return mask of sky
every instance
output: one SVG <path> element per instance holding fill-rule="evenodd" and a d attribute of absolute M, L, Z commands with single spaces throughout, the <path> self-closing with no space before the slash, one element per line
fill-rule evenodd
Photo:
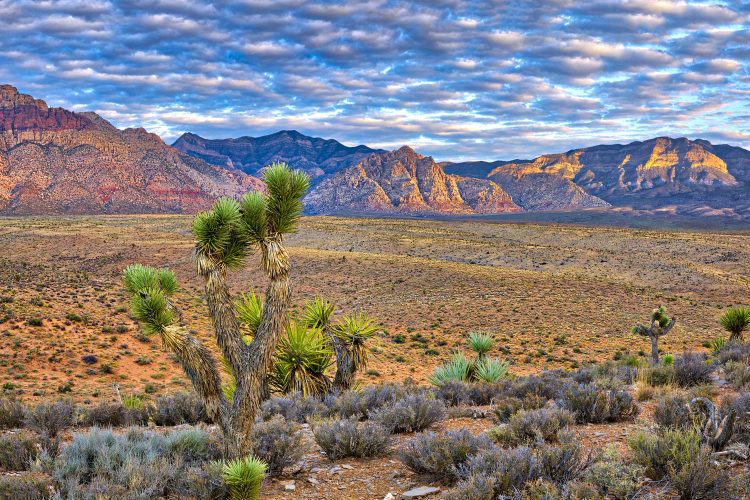
<path fill-rule="evenodd" d="M 305 134 L 389 149 L 407 144 L 440 160 L 525 158 L 603 143 L 621 143 L 661 136 L 701 138 L 750 148 L 750 1 L 729 2 L 532 0 L 528 1 L 459 0 L 318 2 L 310 0 L 253 0 L 207 3 L 172 0 L 38 0 L 0 0 L 0 83 L 8 83 L 53 105 L 79 111 L 95 111 L 120 128 L 141 126 L 171 142 L 187 130 L 211 139 L 265 134 L 293 128 Z"/>

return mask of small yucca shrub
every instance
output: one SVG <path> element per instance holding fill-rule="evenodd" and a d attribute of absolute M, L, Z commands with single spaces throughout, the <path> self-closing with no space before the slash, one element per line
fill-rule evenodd
<path fill-rule="evenodd" d="M 266 473 L 267 467 L 266 463 L 257 458 L 251 456 L 246 458 L 224 461 L 222 470 L 224 479 L 229 488 L 231 500 L 254 500 L 259 498 L 261 486 Z"/>
<path fill-rule="evenodd" d="M 271 379 L 271 383 L 274 388 L 283 393 L 300 392 L 305 396 L 325 394 L 331 386 L 331 381 L 326 373 L 333 361 L 333 352 L 329 345 L 328 341 L 322 334 L 321 330 L 316 328 L 309 328 L 305 322 L 300 321 L 288 323 L 286 334 L 280 340 L 276 350 L 274 368 Z"/>
<path fill-rule="evenodd" d="M 235 309 L 237 314 L 237 318 L 240 323 L 244 335 L 251 337 L 255 335 L 260 324 L 263 310 L 263 304 L 261 298 L 255 295 L 255 293 L 242 294 L 239 299 L 235 304 Z"/>
<path fill-rule="evenodd" d="M 722 317 L 720 321 L 723 328 L 730 333 L 730 341 L 738 340 L 742 340 L 743 332 L 750 327 L 750 310 L 744 307 L 730 307 Z"/>
<path fill-rule="evenodd" d="M 495 342 L 494 338 L 491 334 L 478 332 L 471 332 L 467 340 L 469 347 L 475 352 L 476 352 L 480 359 L 484 357 L 494 346 Z"/>
<path fill-rule="evenodd" d="M 471 376 L 472 363 L 462 352 L 457 351 L 449 361 L 437 367 L 429 377 L 430 382 L 436 386 L 440 386 L 446 382 L 451 381 L 469 381 Z"/>
<path fill-rule="evenodd" d="M 474 370 L 473 374 L 475 379 L 479 381 L 491 383 L 496 382 L 502 379 L 507 375 L 509 367 L 509 362 L 500 360 L 495 358 L 484 357 L 477 360 L 474 365 Z"/>
<path fill-rule="evenodd" d="M 365 343 L 374 336 L 380 329 L 375 321 L 363 314 L 344 317 L 333 329 L 333 333 L 346 345 L 350 353 L 352 362 L 355 370 L 360 371 L 366 367 L 368 360 L 368 349 Z"/>

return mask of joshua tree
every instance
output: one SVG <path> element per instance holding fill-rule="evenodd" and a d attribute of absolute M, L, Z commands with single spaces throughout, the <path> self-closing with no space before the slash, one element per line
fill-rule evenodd
<path fill-rule="evenodd" d="M 746 330 L 750 327 L 750 310 L 743 307 L 730 307 L 720 319 L 722 327 L 730 333 L 730 342 L 735 340 L 742 341 L 743 333 Z"/>
<path fill-rule="evenodd" d="M 274 164 L 264 170 L 265 193 L 248 193 L 238 201 L 226 198 L 219 199 L 211 210 L 200 214 L 194 219 L 193 232 L 196 240 L 195 257 L 198 273 L 204 280 L 205 293 L 217 343 L 224 358 L 236 381 L 236 387 L 230 403 L 221 388 L 220 374 L 215 358 L 205 346 L 176 321 L 176 308 L 169 299 L 178 287 L 173 272 L 136 265 L 125 269 L 124 282 L 132 298 L 134 314 L 147 332 L 158 334 L 166 347 L 175 353 L 204 403 L 207 413 L 221 427 L 224 437 L 225 454 L 229 458 L 246 457 L 252 450 L 252 427 L 263 396 L 266 377 L 270 370 L 276 346 L 287 326 L 291 292 L 289 277 L 289 258 L 283 243 L 283 235 L 294 231 L 302 211 L 301 199 L 309 184 L 309 177 L 299 171 L 292 171 L 284 164 Z M 242 267 L 252 248 L 260 249 L 261 265 L 270 281 L 266 292 L 260 320 L 252 340 L 246 343 L 226 281 L 227 272 Z"/>
<path fill-rule="evenodd" d="M 663 305 L 653 310 L 649 328 L 641 324 L 634 326 L 631 332 L 650 338 L 652 350 L 652 365 L 658 365 L 660 361 L 659 359 L 658 342 L 659 338 L 668 333 L 674 326 L 676 322 L 676 318 L 667 316 L 666 309 Z"/>

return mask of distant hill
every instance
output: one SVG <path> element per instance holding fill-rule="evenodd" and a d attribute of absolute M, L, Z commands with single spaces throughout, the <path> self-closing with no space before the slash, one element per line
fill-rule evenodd
<path fill-rule="evenodd" d="M 49 108 L 44 101 L 18 92 L 15 87 L 3 84 L 0 88 L 0 214 L 42 214 L 195 212 L 208 207 L 215 198 L 224 195 L 234 196 L 260 186 L 260 180 L 238 171 L 228 171 L 187 155 L 163 143 L 159 137 L 140 128 L 119 130 L 95 113 L 76 113 L 60 108 Z"/>
<path fill-rule="evenodd" d="M 386 152 L 362 145 L 353 147 L 346 146 L 335 140 L 310 137 L 293 130 L 286 130 L 260 137 L 243 137 L 228 139 L 206 139 L 191 133 L 184 134 L 173 143 L 174 147 L 190 155 L 212 164 L 231 169 L 235 168 L 250 174 L 257 174 L 259 170 L 275 161 L 282 161 L 304 170 L 314 179 L 337 172 L 355 164 L 369 154 Z"/>
<path fill-rule="evenodd" d="M 502 185 L 514 199 L 528 210 L 538 210 L 537 203 L 528 203 L 550 191 L 547 183 L 575 185 L 590 195 L 595 196 L 614 206 L 651 210 L 669 209 L 685 215 L 720 215 L 750 217 L 750 151 L 727 145 L 712 145 L 709 141 L 680 138 L 659 137 L 653 139 L 625 144 L 602 145 L 572 150 L 565 153 L 544 155 L 531 160 L 490 163 L 475 162 L 451 163 L 445 167 L 447 172 L 490 179 Z M 514 189 L 513 184 L 523 187 Z"/>
<path fill-rule="evenodd" d="M 459 214 L 512 212 L 522 210 L 499 185 L 489 180 L 464 177 L 446 174 L 432 158 L 423 156 L 406 146 L 395 151 L 371 155 L 355 165 L 339 172 L 323 181 L 305 197 L 306 209 L 312 213 L 358 212 L 363 213 L 440 213 Z"/>

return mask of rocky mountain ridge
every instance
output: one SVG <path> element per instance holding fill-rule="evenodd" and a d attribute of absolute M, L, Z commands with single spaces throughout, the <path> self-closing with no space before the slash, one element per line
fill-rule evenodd
<path fill-rule="evenodd" d="M 19 92 L 11 85 L 1 85 L 0 90 L 0 214 L 38 214 L 195 212 L 209 206 L 216 197 L 224 195 L 235 196 L 260 186 L 260 181 L 241 172 L 222 169 L 185 154 L 163 143 L 159 137 L 140 128 L 120 130 L 95 113 L 76 113 L 60 108 L 50 108 L 44 101 Z"/>

